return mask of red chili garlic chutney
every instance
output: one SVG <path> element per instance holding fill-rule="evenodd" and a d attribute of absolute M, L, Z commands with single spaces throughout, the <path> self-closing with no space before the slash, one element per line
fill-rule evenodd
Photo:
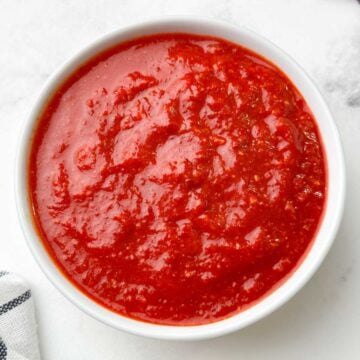
<path fill-rule="evenodd" d="M 40 119 L 33 143 L 29 168 L 29 186 L 36 224 L 42 239 L 53 259 L 70 281 L 96 302 L 122 315 L 152 323 L 179 325 L 205 324 L 222 319 L 249 307 L 272 291 L 296 266 L 312 242 L 320 222 L 326 196 L 326 176 L 324 156 L 316 123 L 304 99 L 285 74 L 264 58 L 242 47 L 217 38 L 184 34 L 167 34 L 140 38 L 117 46 L 97 56 L 73 73 L 53 96 Z"/>

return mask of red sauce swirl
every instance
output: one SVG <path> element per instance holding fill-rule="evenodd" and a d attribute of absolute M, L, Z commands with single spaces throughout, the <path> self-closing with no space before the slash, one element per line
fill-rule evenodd
<path fill-rule="evenodd" d="M 34 217 L 42 239 L 55 262 L 72 282 L 88 296 L 111 310 L 133 318 L 155 323 L 182 325 L 210 323 L 237 313 L 265 296 L 290 274 L 311 244 L 320 221 L 326 194 L 326 177 L 324 157 L 316 123 L 303 98 L 287 77 L 269 61 L 242 47 L 217 38 L 182 34 L 167 34 L 140 38 L 117 46 L 101 54 L 73 73 L 52 97 L 39 122 L 32 148 L 29 175 L 29 189 L 33 203 Z"/>

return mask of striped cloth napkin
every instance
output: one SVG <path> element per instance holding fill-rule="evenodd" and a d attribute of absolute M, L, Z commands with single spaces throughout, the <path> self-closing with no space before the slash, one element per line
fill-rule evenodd
<path fill-rule="evenodd" d="M 36 331 L 36 325 L 33 301 L 30 290 L 26 283 L 17 275 L 0 270 L 0 360 L 40 360 L 40 356 Z"/>

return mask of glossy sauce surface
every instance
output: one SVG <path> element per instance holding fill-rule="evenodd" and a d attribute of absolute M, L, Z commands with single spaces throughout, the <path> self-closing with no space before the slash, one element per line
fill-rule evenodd
<path fill-rule="evenodd" d="M 42 238 L 54 260 L 70 280 L 86 294 L 108 308 L 127 316 L 149 322 L 178 325 L 202 324 L 222 319 L 250 306 L 267 294 L 289 274 L 310 245 L 321 219 L 326 193 L 325 163 L 316 124 L 303 98 L 282 72 L 263 58 L 243 48 L 220 39 L 184 34 L 168 34 L 141 38 L 118 46 L 99 55 L 73 74 L 52 98 L 39 122 L 32 149 L 29 172 L 29 190 L 33 201 L 34 219 Z"/>

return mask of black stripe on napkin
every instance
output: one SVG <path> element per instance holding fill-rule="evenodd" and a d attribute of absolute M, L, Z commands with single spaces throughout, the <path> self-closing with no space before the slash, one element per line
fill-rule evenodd
<path fill-rule="evenodd" d="M 4 276 L 5 275 L 10 274 L 6 271 L 0 271 L 0 277 Z"/>
<path fill-rule="evenodd" d="M 0 360 L 6 360 L 7 358 L 7 348 L 5 344 L 0 337 Z"/>
<path fill-rule="evenodd" d="M 0 306 L 0 315 L 1 315 L 9 311 L 23 303 L 31 297 L 31 292 L 32 291 L 28 290 L 21 295 Z"/>

